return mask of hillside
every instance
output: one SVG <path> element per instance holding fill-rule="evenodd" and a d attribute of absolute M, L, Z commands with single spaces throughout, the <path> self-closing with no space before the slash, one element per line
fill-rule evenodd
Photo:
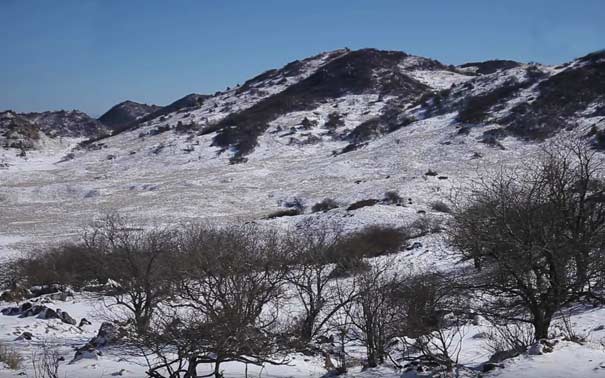
<path fill-rule="evenodd" d="M 163 108 L 159 106 L 143 104 L 127 100 L 116 105 L 99 117 L 98 121 L 105 125 L 112 131 L 121 130 L 129 126 L 144 117 Z"/>

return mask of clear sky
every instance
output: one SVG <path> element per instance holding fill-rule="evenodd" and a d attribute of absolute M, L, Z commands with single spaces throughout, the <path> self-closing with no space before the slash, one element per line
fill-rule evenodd
<path fill-rule="evenodd" d="M 76 108 L 97 116 L 113 105 L 126 99 L 163 105 L 192 92 L 211 93 L 242 82 L 258 73 L 322 51 L 346 47 L 354 49 L 368 47 L 397 50 L 433 58 L 451 64 L 498 58 L 556 64 L 605 47 L 605 0 L 444 0 L 440 1 L 368 0 L 214 0 L 0 0 L 0 108 L 21 111 L 38 111 Z"/>

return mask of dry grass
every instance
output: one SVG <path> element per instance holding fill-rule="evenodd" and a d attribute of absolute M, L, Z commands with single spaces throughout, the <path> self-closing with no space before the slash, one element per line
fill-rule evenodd
<path fill-rule="evenodd" d="M 22 364 L 23 360 L 20 354 L 13 349 L 5 345 L 0 344 L 0 362 L 4 363 L 9 369 L 16 370 L 20 368 Z"/>

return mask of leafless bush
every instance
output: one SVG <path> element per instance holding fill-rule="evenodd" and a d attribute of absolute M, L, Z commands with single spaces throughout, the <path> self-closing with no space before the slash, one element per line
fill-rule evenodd
<path fill-rule="evenodd" d="M 293 216 L 300 215 L 302 212 L 297 208 L 286 208 L 288 209 L 283 209 L 277 210 L 271 213 L 266 216 L 266 219 L 273 219 L 288 216 Z"/>
<path fill-rule="evenodd" d="M 354 277 L 351 285 L 355 288 L 356 295 L 343 306 L 352 326 L 349 330 L 348 338 L 361 342 L 366 348 L 367 367 L 374 367 L 385 362 L 388 355 L 388 347 L 392 339 L 402 334 L 404 313 L 400 301 L 401 277 L 387 273 L 388 264 L 373 265 L 365 272 Z"/>
<path fill-rule="evenodd" d="M 534 337 L 532 327 L 525 323 L 514 322 L 504 324 L 492 323 L 490 329 L 487 335 L 485 347 L 493 356 L 499 353 L 507 353 L 512 356 L 516 354 L 524 353 L 534 342 Z"/>
<path fill-rule="evenodd" d="M 351 204 L 347 207 L 347 211 L 350 211 L 359 209 L 365 207 L 373 206 L 380 202 L 379 200 L 375 199 L 365 199 L 367 200 L 363 200 L 357 201 Z"/>
<path fill-rule="evenodd" d="M 401 338 L 403 345 L 430 362 L 438 364 L 440 368 L 445 369 L 446 374 L 451 374 L 458 366 L 458 362 L 466 327 L 466 319 L 464 315 L 465 300 L 463 293 L 457 289 L 457 285 L 453 284 L 458 278 L 429 272 L 424 274 L 412 276 L 401 283 L 401 307 L 404 314 L 403 322 L 404 326 L 403 334 L 407 337 Z"/>
<path fill-rule="evenodd" d="M 442 201 L 435 201 L 431 203 L 431 209 L 435 211 L 445 213 L 449 213 L 451 212 L 451 208 L 445 203 Z"/>
<path fill-rule="evenodd" d="M 423 215 L 408 225 L 408 229 L 411 237 L 415 238 L 423 236 L 434 233 L 439 233 L 443 231 L 442 220 L 438 218 L 430 216 Z"/>
<path fill-rule="evenodd" d="M 312 206 L 311 210 L 313 213 L 320 212 L 324 212 L 339 207 L 338 203 L 334 200 L 330 198 L 326 198 Z"/>
<path fill-rule="evenodd" d="M 331 278 L 340 278 L 345 277 L 366 271 L 369 267 L 368 263 L 363 259 L 390 254 L 399 251 L 400 249 L 410 237 L 408 230 L 409 229 L 383 225 L 372 225 L 350 234 L 342 237 L 334 251 L 333 257 L 333 261 L 337 265 L 331 274 Z"/>
<path fill-rule="evenodd" d="M 339 298 L 332 280 L 334 270 L 340 269 L 331 264 L 343 237 L 342 230 L 336 225 L 327 225 L 308 222 L 302 224 L 289 240 L 289 249 L 293 255 L 293 265 L 286 277 L 293 288 L 297 298 L 302 306 L 301 320 L 296 325 L 296 335 L 303 343 L 307 343 L 324 331 L 325 326 L 347 301 L 343 298 Z"/>
<path fill-rule="evenodd" d="M 589 336 L 589 332 L 584 334 L 580 334 L 574 327 L 573 323 L 572 323 L 570 314 L 566 311 L 561 310 L 560 312 L 559 321 L 557 325 L 560 330 L 561 330 L 561 334 L 565 340 L 580 344 L 584 344 L 587 340 Z"/>
<path fill-rule="evenodd" d="M 94 260 L 90 250 L 80 244 L 70 243 L 66 243 L 61 245 L 53 246 L 33 252 L 29 257 L 21 259 L 17 262 L 17 268 L 28 286 L 39 285 L 48 285 L 57 284 L 63 286 L 72 286 L 76 288 L 82 287 L 94 280 L 101 279 L 93 262 Z"/>
<path fill-rule="evenodd" d="M 32 361 L 34 378 L 60 378 L 59 371 L 60 362 L 63 361 L 63 357 L 58 353 L 57 348 L 47 344 L 43 344 L 40 348 L 32 352 Z"/>
<path fill-rule="evenodd" d="M 393 190 L 385 192 L 383 202 L 387 204 L 401 204 L 403 201 L 402 197 L 401 197 L 397 191 Z"/>

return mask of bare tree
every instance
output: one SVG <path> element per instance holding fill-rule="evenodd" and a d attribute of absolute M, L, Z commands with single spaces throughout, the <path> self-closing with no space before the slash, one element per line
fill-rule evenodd
<path fill-rule="evenodd" d="M 605 185 L 601 179 L 602 166 L 594 152 L 579 141 L 548 148 L 537 162 L 528 162 L 526 170 L 510 171 L 503 169 L 493 177 L 484 178 L 473 187 L 469 202 L 456 209 L 449 232 L 449 239 L 463 260 L 473 259 L 478 270 L 468 282 L 470 287 L 485 295 L 483 314 L 505 320 L 530 322 L 534 327 L 536 339 L 546 338 L 554 314 L 564 306 L 587 296 L 595 296 L 592 287 L 601 274 L 599 264 L 605 247 Z"/>

